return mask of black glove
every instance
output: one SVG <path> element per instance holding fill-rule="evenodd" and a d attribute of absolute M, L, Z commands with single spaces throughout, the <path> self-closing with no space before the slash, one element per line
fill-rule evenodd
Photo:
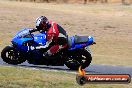
<path fill-rule="evenodd" d="M 34 28 L 35 29 L 30 29 L 29 32 L 32 33 L 32 32 L 39 31 L 38 29 Z"/>

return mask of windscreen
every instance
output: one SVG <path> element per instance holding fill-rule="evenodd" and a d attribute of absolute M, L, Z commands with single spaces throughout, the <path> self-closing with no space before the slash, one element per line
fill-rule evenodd
<path fill-rule="evenodd" d="M 30 34 L 29 31 L 31 28 L 24 28 L 22 29 L 16 33 L 15 38 L 21 38 L 25 36 Z"/>

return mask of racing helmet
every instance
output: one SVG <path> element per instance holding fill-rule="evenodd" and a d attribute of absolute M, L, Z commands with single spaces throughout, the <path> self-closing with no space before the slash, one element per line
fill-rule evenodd
<path fill-rule="evenodd" d="M 46 31 L 48 28 L 49 23 L 48 19 L 44 16 L 41 16 L 37 18 L 35 24 L 36 28 L 39 30 L 41 30 Z"/>

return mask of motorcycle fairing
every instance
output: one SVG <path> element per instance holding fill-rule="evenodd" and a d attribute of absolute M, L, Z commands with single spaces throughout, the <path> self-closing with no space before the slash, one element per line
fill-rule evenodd
<path fill-rule="evenodd" d="M 28 41 L 32 41 L 35 43 L 31 46 L 39 45 L 43 45 L 43 47 L 46 43 L 46 32 L 41 32 L 38 34 L 30 34 L 29 31 L 31 28 L 25 28 L 17 32 L 15 36 L 13 37 L 12 42 L 14 44 L 16 44 L 18 49 L 21 50 L 28 51 L 29 49 L 29 47 L 27 46 L 23 46 L 23 43 Z M 69 45 L 70 43 L 70 45 L 68 49 L 68 50 L 72 50 L 80 48 L 83 48 L 92 44 L 93 42 L 94 41 L 92 36 L 84 36 L 80 37 L 82 36 L 77 36 L 78 38 L 75 43 L 75 36 L 71 36 L 70 38 L 69 36 L 70 41 Z M 29 35 L 28 34 L 32 37 L 25 37 L 25 35 Z M 84 41 L 86 42 L 82 42 L 83 40 L 83 38 L 85 38 Z M 81 43 L 80 41 L 81 38 Z"/>
<path fill-rule="evenodd" d="M 34 35 L 34 41 L 39 45 L 43 45 L 43 47 L 46 43 L 46 33 L 45 32 L 41 32 L 41 33 Z"/>
<path fill-rule="evenodd" d="M 86 36 L 85 39 L 86 42 L 79 43 L 75 43 L 78 41 L 75 42 L 75 38 L 76 37 L 72 36 L 68 38 L 70 38 L 70 42 L 72 42 L 68 44 L 71 44 L 68 50 L 72 50 L 85 47 L 92 44 L 94 40 L 92 36 L 88 36 L 87 38 L 87 42 L 86 40 Z M 82 39 L 84 36 L 81 38 Z M 81 37 L 81 36 L 80 35 L 80 37 Z M 68 42 L 69 42 L 69 41 L 68 40 Z"/>
<path fill-rule="evenodd" d="M 38 34 L 30 34 L 29 31 L 31 28 L 23 28 L 22 30 L 18 31 L 14 37 L 13 37 L 12 41 L 11 41 L 13 45 L 16 45 L 17 50 L 24 51 L 28 51 L 29 49 L 29 47 L 27 46 L 22 45 L 25 43 L 23 42 L 34 41 L 34 44 L 31 46 L 38 45 L 45 45 L 46 41 L 46 33 L 44 32 L 42 32 Z M 28 37 L 24 37 L 29 34 L 31 36 L 27 38 Z"/>

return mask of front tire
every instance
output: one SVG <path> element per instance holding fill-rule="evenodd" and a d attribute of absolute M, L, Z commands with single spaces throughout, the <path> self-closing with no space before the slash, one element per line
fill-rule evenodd
<path fill-rule="evenodd" d="M 82 66 L 82 69 L 84 69 L 90 65 L 92 58 L 91 54 L 85 49 L 79 49 L 79 50 L 72 52 L 71 51 L 69 57 L 68 55 L 68 59 L 65 64 L 65 65 L 72 70 L 78 70 L 79 66 Z"/>
<path fill-rule="evenodd" d="M 26 61 L 26 60 L 21 53 L 17 51 L 11 46 L 7 46 L 2 50 L 1 55 L 1 59 L 2 57 L 3 61 L 9 64 L 11 64 L 15 65 L 20 64 Z"/>

